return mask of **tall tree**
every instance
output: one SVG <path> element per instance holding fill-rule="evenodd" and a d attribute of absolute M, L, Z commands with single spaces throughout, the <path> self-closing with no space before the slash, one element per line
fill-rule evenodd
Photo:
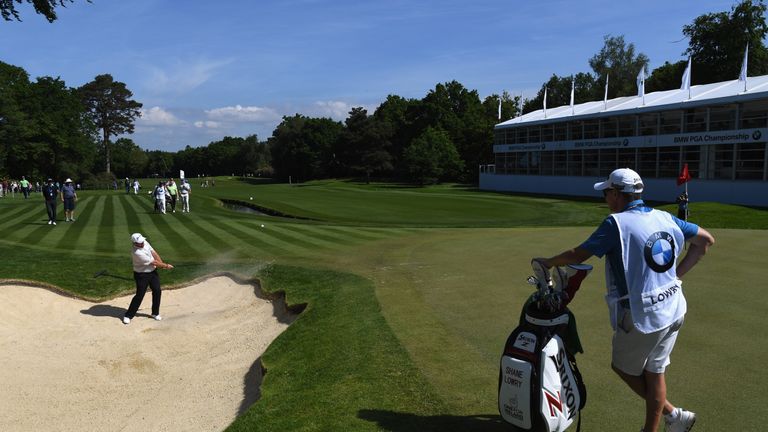
<path fill-rule="evenodd" d="M 367 110 L 361 107 L 355 107 L 350 111 L 345 123 L 346 128 L 339 142 L 343 147 L 336 152 L 338 157 L 342 153 L 348 169 L 355 174 L 364 174 L 368 183 L 373 174 L 390 174 L 392 170 L 392 157 L 390 153 L 391 143 L 385 127 L 371 116 L 367 116 Z"/>
<path fill-rule="evenodd" d="M 24 2 L 32 4 L 36 12 L 37 13 L 42 15 L 50 22 L 56 21 L 57 17 L 55 10 L 58 6 L 65 7 L 67 3 L 73 3 L 75 0 L 0 0 L 0 14 L 6 21 L 10 21 L 14 19 L 21 21 L 20 16 L 15 4 L 16 3 L 20 4 Z"/>
<path fill-rule="evenodd" d="M 745 48 L 749 44 L 748 74 L 753 75 L 768 75 L 768 50 L 763 42 L 768 32 L 768 26 L 765 19 L 766 6 L 762 0 L 753 1 L 746 0 L 732 7 L 731 12 L 711 13 L 699 16 L 689 25 L 683 26 L 683 34 L 689 38 L 689 47 L 684 54 L 692 56 L 695 73 L 692 77 L 692 84 L 700 84 L 732 80 L 738 79 Z"/>
<path fill-rule="evenodd" d="M 273 132 L 273 137 L 269 141 L 273 167 L 277 177 L 286 180 L 290 177 L 295 181 L 303 181 L 319 178 L 324 178 L 337 163 L 334 151 L 343 131 L 343 124 L 328 118 L 310 118 L 297 114 L 290 117 L 286 116 Z"/>
<path fill-rule="evenodd" d="M 641 68 L 647 68 L 650 59 L 643 53 L 637 53 L 633 43 L 626 44 L 623 36 L 617 36 L 605 35 L 603 48 L 589 60 L 590 67 L 594 70 L 596 83 L 604 83 L 606 75 L 609 75 L 608 99 L 637 94 L 636 78 Z M 591 100 L 599 100 L 603 98 L 603 85 L 595 86 Z"/>
<path fill-rule="evenodd" d="M 436 128 L 428 127 L 423 134 L 416 138 L 406 150 L 404 156 L 409 171 L 413 179 L 422 184 L 429 184 L 452 179 L 462 170 L 464 164 L 459 155 L 447 132 Z"/>
<path fill-rule="evenodd" d="M 124 83 L 114 80 L 110 74 L 97 75 L 93 81 L 79 88 L 80 95 L 89 117 L 102 133 L 106 172 L 111 173 L 111 155 L 109 137 L 133 133 L 135 118 L 140 116 L 140 110 L 142 104 L 131 99 L 133 95 Z"/>
<path fill-rule="evenodd" d="M 687 60 L 681 60 L 675 63 L 666 62 L 661 66 L 653 70 L 645 85 L 645 91 L 649 93 L 651 92 L 678 89 L 681 87 L 683 75 L 688 63 Z M 692 82 L 694 77 L 697 76 L 700 68 L 696 67 L 692 71 Z"/>

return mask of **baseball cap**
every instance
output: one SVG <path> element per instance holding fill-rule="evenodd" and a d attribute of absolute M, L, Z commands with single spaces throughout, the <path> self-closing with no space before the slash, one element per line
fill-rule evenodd
<path fill-rule="evenodd" d="M 47 181 L 48 182 L 53 182 L 53 179 L 52 178 L 48 178 Z"/>
<path fill-rule="evenodd" d="M 131 235 L 131 239 L 132 243 L 144 243 L 145 241 L 146 240 L 144 236 L 139 233 L 135 233 Z"/>
<path fill-rule="evenodd" d="M 68 177 L 65 181 L 65 183 L 70 183 L 73 181 L 69 178 Z"/>
<path fill-rule="evenodd" d="M 594 190 L 603 190 L 613 188 L 626 193 L 639 193 L 643 192 L 644 186 L 641 178 L 638 173 L 631 169 L 627 168 L 622 168 L 614 170 L 605 182 L 594 183 Z"/>

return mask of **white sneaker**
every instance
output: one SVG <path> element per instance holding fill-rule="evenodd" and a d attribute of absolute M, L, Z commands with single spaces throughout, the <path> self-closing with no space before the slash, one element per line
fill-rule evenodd
<path fill-rule="evenodd" d="M 156 321 L 160 321 L 162 320 L 162 316 L 158 314 L 159 315 L 152 315 L 152 318 L 156 320 Z"/>
<path fill-rule="evenodd" d="M 677 416 L 676 420 L 671 420 L 671 421 L 667 418 L 665 418 L 665 432 L 687 432 L 691 430 L 696 420 L 696 414 L 692 412 L 684 410 L 681 408 L 676 408 L 674 413 L 678 415 Z"/>
<path fill-rule="evenodd" d="M 52 225 L 56 225 L 56 222 L 54 221 L 53 220 Z"/>
<path fill-rule="evenodd" d="M 49 219 L 48 224 L 51 225 L 52 223 L 51 219 L 50 221 Z"/>
<path fill-rule="evenodd" d="M 124 316 L 122 320 L 123 323 L 127 325 L 128 324 L 130 323 L 131 319 L 127 317 Z"/>

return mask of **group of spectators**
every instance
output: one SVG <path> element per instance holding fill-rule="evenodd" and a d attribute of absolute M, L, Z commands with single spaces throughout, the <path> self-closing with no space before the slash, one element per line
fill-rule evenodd
<path fill-rule="evenodd" d="M 189 200 L 191 193 L 191 186 L 186 179 L 182 179 L 180 185 L 176 184 L 173 178 L 169 178 L 168 181 L 160 181 L 151 193 L 155 200 L 155 213 L 166 214 L 168 207 L 172 213 L 176 213 L 176 203 L 180 200 L 182 204 L 182 212 L 190 213 Z"/>
<path fill-rule="evenodd" d="M 27 180 L 24 175 L 20 181 L 8 179 L 7 178 L 0 181 L 0 197 L 4 198 L 8 196 L 15 198 L 17 193 L 24 196 L 25 199 L 28 199 L 31 192 L 40 192 L 41 188 L 41 184 L 38 181 L 33 184 Z"/>
<path fill-rule="evenodd" d="M 74 216 L 75 206 L 77 199 L 76 187 L 68 177 L 60 188 L 58 182 L 55 183 L 52 178 L 48 178 L 45 184 L 40 188 L 45 201 L 46 209 L 49 218 L 48 225 L 57 225 L 57 208 L 59 200 L 63 202 L 67 222 L 75 222 Z"/>

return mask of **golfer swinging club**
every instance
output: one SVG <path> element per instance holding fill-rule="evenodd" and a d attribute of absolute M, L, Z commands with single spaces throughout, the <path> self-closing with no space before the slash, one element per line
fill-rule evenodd
<path fill-rule="evenodd" d="M 148 286 L 152 289 L 152 310 L 151 314 L 154 319 L 160 321 L 162 318 L 160 314 L 161 290 L 159 276 L 156 269 L 158 267 L 168 269 L 174 269 L 173 265 L 164 262 L 141 233 L 135 233 L 130 237 L 133 245 L 132 257 L 134 273 L 134 277 L 136 284 L 136 292 L 123 319 L 123 323 L 127 325 L 136 314 L 142 302 Z"/>
<path fill-rule="evenodd" d="M 645 400 L 646 410 L 644 432 L 656 432 L 663 413 L 665 418 L 667 432 L 688 432 L 696 420 L 695 414 L 672 405 L 666 398 L 665 371 L 687 308 L 680 279 L 692 268 L 715 242 L 713 236 L 704 229 L 661 211 L 646 206 L 641 198 L 644 186 L 639 175 L 631 169 L 623 168 L 612 172 L 607 180 L 594 185 L 594 190 L 601 190 L 612 213 L 583 244 L 550 258 L 534 258 L 547 268 L 580 263 L 595 255 L 599 257 L 606 256 L 607 301 L 614 332 L 612 346 L 612 368 L 631 389 Z M 677 260 L 686 241 L 691 242 L 688 251 L 678 265 Z"/>

